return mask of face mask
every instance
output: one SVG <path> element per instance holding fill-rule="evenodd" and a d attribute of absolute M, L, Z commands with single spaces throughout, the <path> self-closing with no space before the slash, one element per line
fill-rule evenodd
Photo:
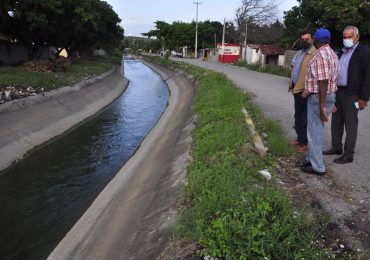
<path fill-rule="evenodd" d="M 301 44 L 302 48 L 305 50 L 306 50 L 311 46 L 310 43 L 309 43 L 305 41 L 304 40 Z"/>
<path fill-rule="evenodd" d="M 343 39 L 343 44 L 346 48 L 350 48 L 354 46 L 354 44 L 353 39 Z"/>

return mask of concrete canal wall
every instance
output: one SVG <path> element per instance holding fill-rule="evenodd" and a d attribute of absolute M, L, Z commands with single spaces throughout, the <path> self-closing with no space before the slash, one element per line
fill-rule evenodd
<path fill-rule="evenodd" d="M 161 75 L 168 85 L 171 95 L 166 109 L 156 125 L 145 138 L 137 151 L 103 190 L 84 214 L 54 250 L 47 259 L 67 259 L 156 259 L 163 247 L 171 236 L 170 227 L 176 218 L 176 213 L 173 209 L 173 205 L 180 194 L 185 181 L 186 171 L 192 139 L 191 132 L 194 127 L 191 111 L 191 107 L 194 95 L 194 80 L 188 78 L 184 73 L 169 70 L 154 64 L 144 63 Z"/>
<path fill-rule="evenodd" d="M 33 96 L 21 99 L 17 99 L 0 105 L 0 170 L 3 170 L 35 148 L 56 137 L 61 135 L 96 114 L 110 104 L 122 94 L 128 85 L 128 80 L 123 77 L 120 67 L 116 66 L 107 72 L 103 74 L 72 86 L 68 86 L 47 92 L 43 95 Z"/>

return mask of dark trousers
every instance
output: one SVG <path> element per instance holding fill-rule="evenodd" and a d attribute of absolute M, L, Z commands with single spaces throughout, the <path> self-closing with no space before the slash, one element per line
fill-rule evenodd
<path fill-rule="evenodd" d="M 333 149 L 338 150 L 342 150 L 343 147 L 342 140 L 345 128 L 346 134 L 344 146 L 344 153 L 348 158 L 353 158 L 354 150 L 356 144 L 358 125 L 358 110 L 356 109 L 354 104 L 357 100 L 358 96 L 351 96 L 346 94 L 345 88 L 339 88 L 336 94 L 336 100 L 335 105 L 337 108 L 337 112 L 333 113 L 331 126 L 332 142 Z"/>
<path fill-rule="evenodd" d="M 307 99 L 306 99 L 301 96 L 302 92 L 294 94 L 294 98 L 295 114 L 294 116 L 295 120 L 295 128 L 297 136 L 297 140 L 300 145 L 306 145 L 308 141 L 307 140 Z"/>

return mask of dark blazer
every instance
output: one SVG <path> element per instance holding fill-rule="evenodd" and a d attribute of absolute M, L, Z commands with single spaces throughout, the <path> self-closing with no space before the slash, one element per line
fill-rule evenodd
<path fill-rule="evenodd" d="M 346 90 L 347 95 L 357 95 L 359 99 L 368 101 L 370 97 L 370 48 L 367 47 L 359 43 L 353 53 L 349 62 L 348 71 L 348 80 Z M 339 60 L 343 52 L 343 50 L 339 54 Z"/>

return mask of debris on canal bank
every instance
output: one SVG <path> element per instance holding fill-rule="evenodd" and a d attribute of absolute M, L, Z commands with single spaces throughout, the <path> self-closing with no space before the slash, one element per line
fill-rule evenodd
<path fill-rule="evenodd" d="M 31 87 L 24 88 L 10 85 L 11 86 L 0 86 L 0 104 L 17 99 L 26 97 L 31 96 L 35 96 L 38 94 L 44 94 L 44 88 L 42 87 L 35 88 Z"/>

